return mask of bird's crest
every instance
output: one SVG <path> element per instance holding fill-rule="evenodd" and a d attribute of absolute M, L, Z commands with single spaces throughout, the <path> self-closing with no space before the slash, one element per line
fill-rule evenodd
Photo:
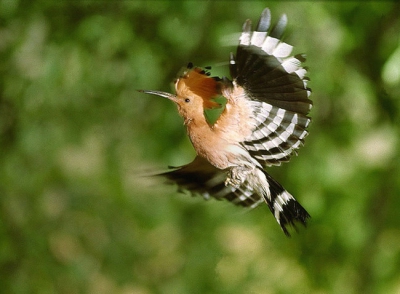
<path fill-rule="evenodd" d="M 177 94 L 184 97 L 192 95 L 197 95 L 203 99 L 203 105 L 204 109 L 211 109 L 220 107 L 221 105 L 213 100 L 214 99 L 221 95 L 220 85 L 219 81 L 220 79 L 216 77 L 210 77 L 209 66 L 204 69 L 197 67 L 193 67 L 193 63 L 189 63 L 187 67 L 183 73 L 176 81 L 175 85 Z"/>

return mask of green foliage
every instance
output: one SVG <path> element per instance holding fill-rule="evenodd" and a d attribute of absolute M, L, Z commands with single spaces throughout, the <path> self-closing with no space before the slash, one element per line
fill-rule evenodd
<path fill-rule="evenodd" d="M 399 58 L 400 5 L 396 2 L 335 2 L 183 1 L 0 1 L 0 212 L 0 283 L 2 293 L 396 293 L 400 292 L 400 180 L 400 130 L 399 111 L 400 81 Z M 229 203 L 203 200 L 176 193 L 175 188 L 143 175 L 163 170 L 169 165 L 185 164 L 195 156 L 174 106 L 167 100 L 138 93 L 136 89 L 155 89 L 169 92 L 176 73 L 190 61 L 199 66 L 213 65 L 212 76 L 228 75 L 227 62 L 244 19 L 251 18 L 255 23 L 265 5 L 270 6 L 274 19 L 286 12 L 289 20 L 288 40 L 295 45 L 296 53 L 306 52 L 314 104 L 311 114 L 313 120 L 306 143 L 292 162 L 270 171 L 307 209 L 312 216 L 309 226 L 289 239 L 285 237 L 265 206 L 246 213 Z"/>

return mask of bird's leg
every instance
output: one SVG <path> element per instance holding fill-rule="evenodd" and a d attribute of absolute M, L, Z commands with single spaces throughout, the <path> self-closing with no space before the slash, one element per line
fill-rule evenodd
<path fill-rule="evenodd" d="M 233 167 L 229 170 L 227 179 L 225 180 L 225 184 L 226 186 L 230 185 L 236 188 L 239 188 L 245 181 L 250 173 L 254 170 L 254 166 L 242 165 L 244 166 L 235 166 Z"/>

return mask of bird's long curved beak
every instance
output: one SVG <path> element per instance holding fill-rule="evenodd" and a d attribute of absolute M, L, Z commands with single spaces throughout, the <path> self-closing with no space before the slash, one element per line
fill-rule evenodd
<path fill-rule="evenodd" d="M 138 91 L 143 93 L 155 95 L 159 96 L 172 100 L 176 97 L 176 95 L 169 93 L 161 91 L 151 90 L 138 90 Z"/>

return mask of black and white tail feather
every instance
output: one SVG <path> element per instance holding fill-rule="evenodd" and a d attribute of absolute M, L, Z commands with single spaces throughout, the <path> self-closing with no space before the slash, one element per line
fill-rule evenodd
<path fill-rule="evenodd" d="M 268 8 L 263 11 L 256 30 L 252 32 L 250 19 L 245 22 L 236 55 L 231 54 L 230 61 L 230 69 L 233 87 L 242 87 L 253 108 L 254 120 L 254 129 L 252 133 L 242 144 L 252 157 L 256 159 L 261 167 L 276 165 L 289 161 L 291 156 L 302 144 L 308 133 L 306 129 L 311 121 L 307 115 L 313 103 L 308 98 L 311 92 L 307 85 L 306 69 L 300 65 L 305 59 L 303 55 L 290 56 L 293 47 L 281 40 L 287 21 L 285 14 L 280 18 L 275 26 L 271 28 L 271 15 Z M 226 199 L 237 205 L 253 208 L 265 201 L 286 235 L 290 235 L 286 226 L 295 226 L 295 222 L 299 222 L 304 225 L 310 216 L 291 194 L 287 191 L 265 171 L 259 167 L 256 168 L 265 179 L 268 184 L 260 189 L 245 180 L 240 186 L 236 187 L 224 184 L 227 176 L 227 171 L 219 170 L 204 159 L 198 156 L 192 163 L 161 174 L 179 186 L 181 190 L 189 190 L 193 195 L 198 194 L 207 199 L 211 197 L 219 200 Z M 260 194 L 260 190 L 268 192 Z"/>

